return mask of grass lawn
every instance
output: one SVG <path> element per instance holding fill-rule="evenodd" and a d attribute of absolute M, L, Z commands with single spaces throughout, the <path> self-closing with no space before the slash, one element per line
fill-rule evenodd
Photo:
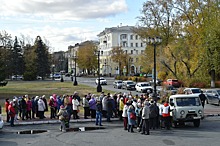
<path fill-rule="evenodd" d="M 15 95 L 16 96 L 18 97 L 27 94 L 29 95 L 29 97 L 35 96 L 39 96 L 46 95 L 46 98 L 49 99 L 50 95 L 54 94 L 61 95 L 65 94 L 67 95 L 71 95 L 76 91 L 78 92 L 81 98 L 85 95 L 89 93 L 94 93 L 92 94 L 100 95 L 100 93 L 97 93 L 96 90 L 96 86 L 93 87 L 79 84 L 78 86 L 73 86 L 73 83 L 71 82 L 66 82 L 48 81 L 9 81 L 7 85 L 8 86 L 0 87 L 0 104 L 3 108 L 4 106 L 5 98 L 9 98 L 11 101 Z M 102 90 L 106 93 L 114 93 L 114 92 L 106 90 Z"/>

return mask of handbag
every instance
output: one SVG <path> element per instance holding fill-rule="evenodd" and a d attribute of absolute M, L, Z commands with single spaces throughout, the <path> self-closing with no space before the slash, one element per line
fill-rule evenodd
<path fill-rule="evenodd" d="M 136 120 L 136 116 L 135 113 L 130 113 L 130 119 L 135 120 Z"/>

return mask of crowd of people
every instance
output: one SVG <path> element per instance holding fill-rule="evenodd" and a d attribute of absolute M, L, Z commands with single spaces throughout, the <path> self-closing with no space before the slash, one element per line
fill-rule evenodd
<path fill-rule="evenodd" d="M 83 118 L 86 119 L 90 117 L 96 119 L 95 124 L 102 127 L 102 119 L 103 117 L 107 119 L 107 122 L 111 122 L 113 118 L 119 118 L 120 121 L 123 121 L 124 129 L 130 132 L 134 132 L 134 126 L 141 134 L 145 134 L 150 135 L 149 130 L 164 127 L 170 130 L 170 110 L 169 105 L 166 101 L 164 104 L 160 104 L 151 98 L 150 98 L 148 94 L 143 94 L 140 96 L 137 95 L 133 96 L 131 92 L 129 93 L 116 93 L 113 95 L 109 93 L 107 95 L 103 92 L 98 96 L 94 94 L 88 93 L 81 99 L 77 91 L 72 95 L 63 95 L 61 96 L 54 94 L 49 97 L 48 102 L 45 96 L 46 95 L 40 96 L 29 97 L 27 94 L 21 97 L 14 97 L 12 100 L 6 99 L 5 104 L 5 110 L 7 114 L 6 121 L 11 123 L 9 124 L 14 127 L 14 122 L 17 122 L 19 120 L 26 120 L 33 119 L 37 118 L 42 119 L 46 118 L 44 113 L 50 111 L 50 119 L 54 119 L 58 118 L 61 122 L 60 129 L 61 131 L 65 131 L 69 126 L 69 122 L 71 118 L 76 119 L 80 119 L 79 114 L 80 106 L 82 106 L 84 111 Z"/>

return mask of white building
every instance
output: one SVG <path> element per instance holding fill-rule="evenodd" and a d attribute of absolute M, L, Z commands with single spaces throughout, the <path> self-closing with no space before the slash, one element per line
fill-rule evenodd
<path fill-rule="evenodd" d="M 111 52 L 112 48 L 121 46 L 125 53 L 129 54 L 128 69 L 128 70 L 129 71 L 125 70 L 122 71 L 127 73 L 125 74 L 131 75 L 136 73 L 140 73 L 141 69 L 141 67 L 138 62 L 139 62 L 139 58 L 140 54 L 143 54 L 146 47 L 146 43 L 143 42 L 138 35 L 134 33 L 132 29 L 134 27 L 132 26 L 119 26 L 117 27 L 107 28 L 99 34 L 98 33 L 99 41 L 99 48 L 101 53 L 100 56 L 100 73 L 103 75 L 110 75 L 119 74 L 118 65 L 117 63 L 113 62 L 110 55 L 110 50 Z"/>

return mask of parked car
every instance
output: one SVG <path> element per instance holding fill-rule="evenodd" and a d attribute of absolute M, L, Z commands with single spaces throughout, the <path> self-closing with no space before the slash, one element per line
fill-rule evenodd
<path fill-rule="evenodd" d="M 123 81 L 122 84 L 122 89 L 131 90 L 135 90 L 135 83 L 133 81 L 127 80 L 128 81 Z"/>
<path fill-rule="evenodd" d="M 172 118 L 173 126 L 177 128 L 178 124 L 183 124 L 186 122 L 193 122 L 195 128 L 200 126 L 200 121 L 204 116 L 204 109 L 201 103 L 199 96 L 195 94 L 183 95 L 185 94 L 178 94 L 176 95 L 171 95 L 169 98 L 170 108 L 172 111 Z"/>
<path fill-rule="evenodd" d="M 23 80 L 23 76 L 21 75 L 13 75 L 12 78 L 12 80 Z"/>
<path fill-rule="evenodd" d="M 174 86 L 170 85 L 166 86 L 164 86 L 160 91 L 159 89 L 160 93 L 161 96 L 166 95 L 167 97 L 168 94 L 173 95 L 177 94 L 177 90 Z"/>
<path fill-rule="evenodd" d="M 124 81 L 120 80 L 117 80 L 113 82 L 113 87 L 119 89 L 123 88 L 122 87 L 122 82 Z"/>
<path fill-rule="evenodd" d="M 4 124 L 2 116 L 2 110 L 0 105 L 0 129 L 3 129 Z"/>
<path fill-rule="evenodd" d="M 181 84 L 180 83 L 177 79 L 167 79 L 167 81 L 164 81 L 163 84 L 164 85 L 166 86 L 171 85 L 177 88 L 179 88 Z"/>
<path fill-rule="evenodd" d="M 207 91 L 206 89 L 204 93 L 206 96 L 206 103 L 211 104 L 216 104 L 220 106 L 220 89 L 207 89 Z"/>
<path fill-rule="evenodd" d="M 151 87 L 150 83 L 146 82 L 140 82 L 136 84 L 135 87 L 136 91 L 139 92 L 143 93 L 150 92 L 150 94 L 153 90 L 152 85 Z"/>
<path fill-rule="evenodd" d="M 101 77 L 100 78 L 100 84 L 103 85 L 107 85 L 107 82 L 105 78 Z M 95 82 L 97 83 L 95 84 L 98 84 L 99 78 L 97 78 Z"/>
<path fill-rule="evenodd" d="M 42 77 L 40 76 L 35 77 L 38 79 L 36 80 L 42 80 Z"/>
<path fill-rule="evenodd" d="M 186 88 L 183 90 L 185 94 L 199 94 L 197 95 L 201 94 L 201 89 L 199 88 Z"/>

